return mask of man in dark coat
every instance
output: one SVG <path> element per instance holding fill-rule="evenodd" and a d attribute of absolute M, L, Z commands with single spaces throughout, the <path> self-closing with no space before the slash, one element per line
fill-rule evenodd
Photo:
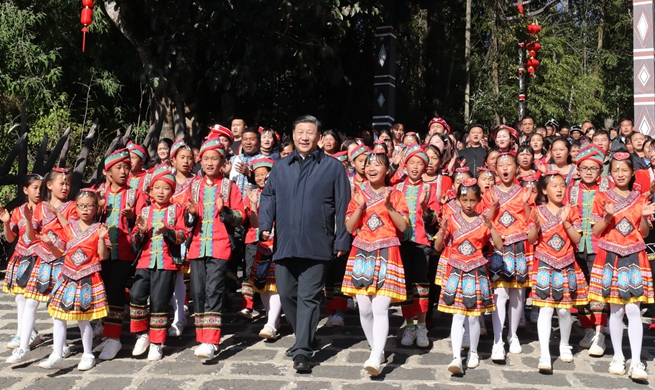
<path fill-rule="evenodd" d="M 274 250 L 273 259 L 276 264 L 276 274 L 277 288 L 286 317 L 291 324 L 296 338 L 295 345 L 287 352 L 293 357 L 294 367 L 298 372 L 311 372 L 309 360 L 313 352 L 312 346 L 319 318 L 319 305 L 324 283 L 324 273 L 328 262 L 350 251 L 351 237 L 345 227 L 345 217 L 350 197 L 350 185 L 343 165 L 338 160 L 326 155 L 317 147 L 321 136 L 321 124 L 315 117 L 307 115 L 298 118 L 293 125 L 293 138 L 296 150 L 276 163 L 271 170 L 268 181 L 261 195 L 259 222 L 261 240 L 268 240 L 274 227 Z"/>

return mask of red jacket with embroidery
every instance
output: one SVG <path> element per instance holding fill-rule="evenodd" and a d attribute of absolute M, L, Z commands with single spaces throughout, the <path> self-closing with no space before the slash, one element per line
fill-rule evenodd
<path fill-rule="evenodd" d="M 40 202 L 36 207 L 33 214 L 33 226 L 37 235 L 47 235 L 56 247 L 63 252 L 66 248 L 66 241 L 63 232 L 64 227 L 61 225 L 57 216 L 46 207 L 44 202 Z M 34 249 L 34 253 L 38 255 L 43 262 L 53 262 L 56 258 L 45 244 L 38 240 L 35 245 Z M 78 219 L 75 202 L 70 201 L 60 204 L 58 210 L 66 220 Z"/>
<path fill-rule="evenodd" d="M 439 208 L 438 201 L 434 192 L 434 188 L 420 179 L 414 184 L 408 177 L 402 182 L 393 187 L 403 194 L 407 204 L 409 212 L 408 217 L 410 223 L 408 227 L 404 232 L 403 241 L 409 241 L 428 246 L 430 245 L 430 239 L 426 231 L 426 226 L 433 226 L 437 221 L 437 214 L 435 210 Z M 424 192 L 427 200 L 427 216 L 422 215 L 424 212 L 420 202 L 421 197 Z"/>
<path fill-rule="evenodd" d="M 208 257 L 218 259 L 229 260 L 232 252 L 228 227 L 232 228 L 241 225 L 245 222 L 247 215 L 244 209 L 241 193 L 235 183 L 220 175 L 215 180 L 211 181 L 206 177 L 197 177 L 188 188 L 189 199 L 194 203 L 196 210 L 191 234 L 192 240 L 186 256 L 191 260 Z M 217 198 L 222 196 L 225 208 L 221 211 L 217 209 L 216 204 Z"/>
<path fill-rule="evenodd" d="M 147 228 L 146 233 L 142 235 L 136 225 L 133 232 L 136 244 L 140 245 L 141 250 L 137 265 L 137 269 L 150 269 L 179 270 L 182 261 L 181 252 L 181 247 L 188 235 L 184 220 L 184 206 L 169 203 L 160 207 L 156 202 L 151 205 L 143 208 L 140 215 L 147 221 Z M 163 234 L 153 235 L 153 232 L 163 226 L 166 226 L 169 230 Z"/>
<path fill-rule="evenodd" d="M 16 236 L 16 241 L 15 252 L 22 256 L 28 256 L 33 254 L 35 249 L 37 240 L 30 240 L 26 235 L 26 223 L 32 223 L 32 221 L 27 221 L 25 214 L 25 208 L 28 207 L 28 202 L 15 209 L 12 213 L 9 225 L 10 228 Z"/>
<path fill-rule="evenodd" d="M 134 211 L 135 216 L 139 214 L 145 205 L 145 201 L 138 190 L 127 186 L 123 187 L 114 193 L 109 185 L 104 191 L 105 203 L 102 219 L 108 228 L 108 236 L 111 244 L 110 253 L 110 260 L 117 260 L 132 261 L 136 258 L 132 248 L 131 235 L 131 230 L 134 225 L 134 219 L 129 219 L 121 215 L 121 211 L 130 208 Z"/>

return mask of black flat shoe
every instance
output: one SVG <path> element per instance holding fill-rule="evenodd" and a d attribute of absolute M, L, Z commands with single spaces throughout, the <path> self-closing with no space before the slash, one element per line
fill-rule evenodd
<path fill-rule="evenodd" d="M 293 362 L 294 362 L 293 368 L 299 373 L 310 373 L 311 371 L 311 367 L 310 367 L 308 358 L 304 355 L 298 355 L 294 358 Z"/>

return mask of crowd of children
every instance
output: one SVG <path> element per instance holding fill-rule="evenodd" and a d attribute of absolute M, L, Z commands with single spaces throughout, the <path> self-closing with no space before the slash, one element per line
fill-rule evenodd
<path fill-rule="evenodd" d="M 511 354 L 523 353 L 517 330 L 525 322 L 524 303 L 529 296 L 534 307 L 530 317 L 537 326 L 541 355 L 536 368 L 544 373 L 553 371 L 549 347 L 553 315 L 559 319 L 559 360 L 572 363 L 574 357 L 569 343 L 575 311 L 585 335 L 580 344 L 593 356 L 603 356 L 608 324 L 614 355 L 608 371 L 619 376 L 626 372 L 626 360 L 622 353 L 623 317 L 627 316 L 631 358 L 627 373 L 635 381 L 649 378 L 640 357 L 642 336 L 641 304 L 655 304 L 655 294 L 645 238 L 649 236 L 655 205 L 651 203 L 655 181 L 652 167 L 635 171 L 634 159 L 649 159 L 635 147 L 631 154 L 622 148 L 611 150 L 609 133 L 598 129 L 588 140 L 575 138 L 579 150 L 574 154 L 568 138 L 558 136 L 556 122 L 538 132 L 525 125 L 522 136 L 513 127 L 501 126 L 492 131 L 495 148 L 489 149 L 481 125 L 472 126 L 460 156 L 456 150 L 459 141 L 441 117 L 429 123 L 428 138 L 422 143 L 418 134 L 399 131 L 381 133 L 377 142 L 367 145 L 360 139 L 348 140 L 339 149 L 336 132 L 327 133 L 324 152 L 343 162 L 353 191 L 345 218 L 347 230 L 353 237 L 351 254 L 335 258 L 326 272 L 325 295 L 329 316 L 327 326 L 343 326 L 349 298 L 357 304 L 360 322 L 371 352 L 363 367 L 372 376 L 380 375 L 389 328 L 389 307 L 400 303 L 406 326 L 399 344 L 429 348 L 428 331 L 434 309 L 452 315 L 451 340 L 453 359 L 447 370 L 458 376 L 479 365 L 479 338 L 486 333 L 483 316 L 491 313 L 493 328 L 492 362 L 506 360 L 505 339 Z M 213 359 L 219 351 L 226 288 L 237 257 L 245 260 L 240 317 L 251 320 L 256 294 L 261 299 L 267 319 L 259 334 L 263 339 L 278 339 L 282 307 L 275 283 L 274 232 L 265 240 L 260 239 L 258 220 L 261 193 L 275 162 L 289 154 L 294 144 L 282 143 L 274 130 L 246 128 L 237 123 L 239 140 L 230 129 L 216 125 L 197 151 L 183 141 L 162 140 L 155 163 L 149 166 L 146 148 L 131 142 L 104 158 L 105 180 L 93 188 L 83 188 L 71 197 L 71 178 L 66 169 L 56 168 L 43 177 L 31 174 L 22 189 L 27 202 L 10 212 L 0 207 L 5 239 L 16 244 L 6 272 L 3 291 L 15 295 L 18 329 L 6 346 L 14 350 L 6 363 L 17 364 L 31 360 L 30 348 L 41 341 L 34 328 L 36 311 L 43 301 L 53 319 L 53 352 L 39 367 L 60 370 L 71 351 L 66 342 L 67 321 L 78 321 L 84 350 L 77 369 L 91 370 L 98 359 L 111 360 L 119 353 L 126 303 L 129 307 L 130 331 L 136 335 L 134 357 L 148 352 L 147 360 L 161 360 L 167 336 L 180 336 L 187 323 L 186 302 L 192 302 L 198 358 Z M 646 141 L 649 152 L 655 158 L 655 141 Z M 93 349 L 94 334 L 103 336 L 103 342 Z M 464 366 L 461 349 L 468 349 Z"/>

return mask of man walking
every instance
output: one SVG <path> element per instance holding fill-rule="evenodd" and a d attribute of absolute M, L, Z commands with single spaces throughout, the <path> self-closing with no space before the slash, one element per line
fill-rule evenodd
<path fill-rule="evenodd" d="M 324 273 L 328 262 L 350 251 L 351 237 L 345 227 L 345 216 L 350 198 L 350 184 L 342 164 L 337 160 L 326 155 L 317 147 L 321 136 L 321 124 L 315 117 L 307 115 L 297 118 L 293 125 L 293 138 L 296 150 L 274 165 L 261 197 L 259 219 L 260 237 L 262 241 L 269 240 L 273 228 L 275 240 L 273 259 L 276 263 L 276 277 L 278 290 L 286 317 L 291 324 L 296 338 L 295 344 L 289 351 L 294 363 L 293 368 L 299 372 L 311 372 L 309 360 L 313 352 L 311 345 L 314 339 L 319 318 L 319 305 L 324 283 Z"/>

